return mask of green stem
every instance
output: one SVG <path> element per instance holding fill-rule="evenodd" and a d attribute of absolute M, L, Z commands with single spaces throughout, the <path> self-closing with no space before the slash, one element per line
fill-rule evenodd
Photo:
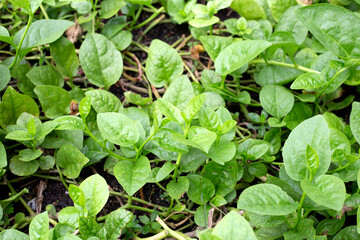
<path fill-rule="evenodd" d="M 119 155 L 115 153 L 106 147 L 100 140 L 95 137 L 89 129 L 87 125 L 87 124 L 84 123 L 85 131 L 92 139 L 96 141 L 96 143 L 100 145 L 109 155 L 120 160 L 124 160 L 135 161 L 135 159 L 130 159 Z"/>
<path fill-rule="evenodd" d="M 300 221 L 302 213 L 302 207 L 304 203 L 306 195 L 305 192 L 303 192 L 299 205 L 297 209 L 297 219 L 295 224 L 293 228 L 295 231 L 297 227 L 297 226 Z"/>
<path fill-rule="evenodd" d="M 358 160 L 358 158 L 356 161 L 352 161 L 346 164 L 345 165 L 338 168 L 334 170 L 326 172 L 329 174 L 335 173 L 340 171 L 346 168 Z"/>
<path fill-rule="evenodd" d="M 138 237 L 135 235 L 134 239 L 137 240 L 161 240 L 167 237 L 168 236 L 168 232 L 165 230 L 162 231 L 153 236 L 145 238 L 142 238 Z"/>
<path fill-rule="evenodd" d="M 59 165 L 56 165 L 57 171 L 58 169 L 59 176 L 63 184 L 66 188 L 67 189 L 69 189 L 69 187 L 65 180 L 61 171 L 59 167 L 57 166 Z"/>
<path fill-rule="evenodd" d="M 132 19 L 131 27 L 136 24 L 136 22 L 140 16 L 141 13 L 143 9 L 144 5 L 140 5 L 140 6 L 135 16 L 134 17 L 133 21 Z"/>
<path fill-rule="evenodd" d="M 332 80 L 328 81 L 324 87 L 322 87 L 322 89 L 317 95 L 316 93 L 316 97 L 318 97 L 322 95 L 326 90 L 329 85 L 333 82 L 334 82 L 335 78 L 340 74 L 346 70 L 348 69 L 345 67 L 341 69 L 337 72 L 336 73 L 331 79 Z"/>
<path fill-rule="evenodd" d="M 280 62 L 272 60 L 268 60 L 267 63 L 270 65 L 274 65 L 286 67 L 300 70 L 305 72 L 309 72 L 321 74 L 320 72 L 313 69 L 312 69 L 302 66 L 288 63 Z M 253 64 L 266 63 L 264 59 L 255 59 L 251 61 L 250 60 L 249 64 Z"/>
<path fill-rule="evenodd" d="M 44 8 L 43 4 L 40 4 L 40 8 L 43 14 L 46 19 L 49 19 L 49 17 L 47 13 L 45 8 Z"/>
<path fill-rule="evenodd" d="M 62 180 L 54 176 L 50 176 L 39 174 L 34 174 L 31 176 L 42 178 L 48 179 L 56 181 L 61 181 L 62 183 Z M 65 179 L 63 180 L 67 183 L 76 185 L 77 183 L 75 181 L 67 180 L 69 179 Z"/>
<path fill-rule="evenodd" d="M 9 69 L 12 69 L 15 65 L 17 62 L 21 48 L 22 45 L 26 35 L 32 22 L 33 18 L 33 14 L 30 14 L 29 17 L 26 28 L 23 34 L 19 44 L 16 48 L 16 52 L 15 57 L 13 62 L 10 66 Z"/>
<path fill-rule="evenodd" d="M 19 200 L 21 203 L 31 216 L 36 214 L 34 212 L 31 208 L 30 208 L 22 197 L 19 197 Z M 17 194 L 17 193 L 13 187 L 12 187 L 11 183 L 7 180 L 6 175 L 3 175 L 5 182 L 7 183 L 8 187 L 13 195 Z"/>
<path fill-rule="evenodd" d="M 49 222 L 54 226 L 56 226 L 58 224 L 54 219 L 50 218 L 49 217 Z"/>
<path fill-rule="evenodd" d="M 133 29 L 130 30 L 133 30 L 141 27 L 152 21 L 154 19 L 164 10 L 164 7 L 162 7 L 160 8 L 153 13 L 150 17 L 143 22 L 131 28 Z"/>
<path fill-rule="evenodd" d="M 164 229 L 164 230 L 168 232 L 168 236 L 169 235 L 179 240 L 190 240 L 191 238 L 176 231 L 174 231 L 167 226 L 158 216 L 156 219 L 156 220 Z"/>
<path fill-rule="evenodd" d="M 157 130 L 154 130 L 154 131 L 142 144 L 139 148 L 136 155 L 135 160 L 137 160 L 140 156 L 144 147 L 146 144 L 147 143 L 151 140 L 154 135 L 156 134 Z"/>

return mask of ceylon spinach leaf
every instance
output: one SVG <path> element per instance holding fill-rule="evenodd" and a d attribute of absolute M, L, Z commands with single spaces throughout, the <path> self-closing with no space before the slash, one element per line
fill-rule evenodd
<path fill-rule="evenodd" d="M 309 180 L 301 180 L 301 187 L 308 197 L 315 202 L 323 206 L 327 207 L 336 211 L 340 211 L 342 209 L 345 199 L 346 194 L 346 190 L 344 182 L 336 176 L 328 175 L 322 175 L 316 179 L 312 182 Z"/>
<path fill-rule="evenodd" d="M 207 202 L 214 196 L 215 192 L 215 188 L 212 182 L 206 178 L 195 174 L 190 174 L 186 176 L 189 181 L 189 188 L 187 194 L 190 199 L 194 202 L 201 205 L 205 204 Z"/>
<path fill-rule="evenodd" d="M 152 85 L 156 87 L 161 87 L 166 84 L 170 84 L 174 79 L 182 74 L 183 70 L 183 65 L 182 60 L 180 56 L 177 51 L 167 44 L 159 40 L 155 39 L 151 43 L 148 55 L 146 62 L 146 74 L 148 78 Z"/>
<path fill-rule="evenodd" d="M 105 37 L 103 35 L 94 33 L 95 34 L 88 34 L 85 40 L 81 45 L 79 55 L 80 63 L 83 69 L 85 74 L 90 82 L 95 85 L 99 87 L 105 87 L 107 88 L 118 81 L 122 73 L 123 69 L 123 63 L 121 55 L 112 42 L 111 42 Z"/>
<path fill-rule="evenodd" d="M 59 87 L 53 86 L 43 85 L 35 88 L 34 91 L 38 97 L 45 115 L 49 118 L 53 119 L 70 113 L 70 108 L 71 98 L 69 92 L 64 89 Z"/>
<path fill-rule="evenodd" d="M 85 94 L 86 96 L 90 96 L 91 100 L 91 104 L 97 113 L 116 112 L 120 112 L 123 108 L 122 103 L 121 105 L 120 99 L 110 92 L 108 91 L 98 89 L 96 90 L 91 90 L 86 92 Z"/>
<path fill-rule="evenodd" d="M 176 199 L 180 199 L 184 193 L 188 191 L 189 187 L 189 179 L 183 176 L 181 177 L 180 177 L 175 181 L 171 181 L 167 184 L 166 189 L 166 190 L 172 198 Z"/>
<path fill-rule="evenodd" d="M 238 201 L 237 208 L 263 215 L 279 216 L 293 213 L 297 209 L 298 203 L 293 201 L 281 188 L 275 185 L 266 183 L 264 184 L 260 184 L 254 185 L 245 189 L 241 194 Z"/>
<path fill-rule="evenodd" d="M 260 99 L 261 105 L 265 110 L 267 112 L 273 116 L 279 119 L 280 119 L 288 113 L 290 112 L 293 106 L 294 102 L 294 98 L 293 94 L 284 87 L 283 86 L 275 85 L 267 85 L 262 88 L 259 95 Z"/>
<path fill-rule="evenodd" d="M 49 227 L 49 223 L 48 212 L 46 211 L 42 213 L 37 215 L 31 222 L 29 227 L 29 231 L 30 239 L 33 240 L 38 240 L 49 239 L 50 233 Z"/>
<path fill-rule="evenodd" d="M 309 145 L 317 152 L 319 159 L 319 167 L 317 173 L 315 174 L 315 178 L 325 174 L 329 167 L 331 160 L 331 153 L 329 135 L 329 129 L 325 120 L 320 114 L 304 121 L 295 128 L 290 134 L 283 147 L 283 159 L 286 171 L 289 176 L 296 181 L 305 180 L 307 176 L 306 147 Z"/>
<path fill-rule="evenodd" d="M 217 57 L 220 53 L 223 50 L 231 44 L 233 43 L 233 42 L 232 38 L 228 37 L 216 36 L 200 36 L 200 40 L 204 47 L 206 52 L 207 52 L 212 60 L 215 61 Z"/>
<path fill-rule="evenodd" d="M 230 45 L 220 52 L 218 56 L 215 61 L 215 68 L 217 73 L 223 76 L 231 73 L 243 66 L 253 59 L 270 46 L 272 44 L 263 40 L 246 40 L 244 41 L 238 41 Z"/>
<path fill-rule="evenodd" d="M 26 75 L 31 81 L 35 86 L 48 85 L 52 86 L 63 87 L 64 83 L 64 81 L 60 73 L 51 65 L 42 65 L 44 66 L 33 67 Z"/>
<path fill-rule="evenodd" d="M 149 175 L 151 171 L 150 163 L 147 157 L 142 156 L 134 162 L 129 161 L 125 160 L 126 161 L 121 161 L 115 165 L 114 170 L 114 174 L 116 178 L 121 185 L 129 195 L 132 195 L 138 191 L 142 187 L 145 185 Z"/>
<path fill-rule="evenodd" d="M 0 91 L 1 91 L 6 87 L 9 82 L 11 78 L 11 76 L 10 71 L 8 67 L 2 64 L 0 64 Z"/>
<path fill-rule="evenodd" d="M 358 30 L 360 26 L 359 18 L 353 12 L 342 7 L 330 4 L 316 4 L 297 9 L 295 12 L 299 18 L 310 31 L 319 41 L 323 45 L 329 50 L 342 59 L 356 58 L 360 58 L 360 44 L 358 40 L 360 38 L 360 34 Z"/>
<path fill-rule="evenodd" d="M 169 88 L 168 88 L 163 96 L 163 99 L 165 99 L 171 103 L 182 111 L 185 109 L 189 102 L 195 95 L 193 88 L 190 81 L 188 77 L 183 75 L 184 76 L 179 77 L 170 84 Z"/>
<path fill-rule="evenodd" d="M 11 124 L 15 124 L 18 117 L 24 112 L 31 114 L 37 117 L 39 116 L 39 109 L 37 103 L 29 96 L 19 93 L 11 87 L 8 87 L 2 97 L 2 101 L 0 104 L 0 125 L 4 128 Z"/>
<path fill-rule="evenodd" d="M 134 121 L 123 114 L 111 112 L 106 113 L 99 113 L 97 116 L 97 122 L 99 129 L 103 136 L 111 142 L 125 147 L 130 147 L 134 145 L 139 139 L 139 133 L 137 129 L 135 121 Z"/>
<path fill-rule="evenodd" d="M 85 196 L 85 207 L 88 211 L 88 216 L 94 216 L 98 214 L 105 205 L 108 199 L 109 195 L 109 191 L 108 186 L 104 178 L 97 174 L 95 174 L 87 178 L 81 183 L 79 187 L 83 192 Z"/>
<path fill-rule="evenodd" d="M 358 143 L 360 143 L 360 102 L 353 102 L 350 117 L 350 125 L 351 131 L 355 138 Z"/>
<path fill-rule="evenodd" d="M 63 168 L 63 174 L 68 177 L 71 178 L 77 178 L 79 175 L 84 165 L 89 162 L 89 159 L 84 156 L 77 148 L 71 145 L 66 144 L 66 145 L 61 146 L 56 155 L 56 163 L 59 167 Z"/>
<path fill-rule="evenodd" d="M 70 78 L 76 75 L 79 65 L 79 61 L 76 53 L 74 44 L 70 42 L 71 41 L 64 37 L 61 37 L 61 38 L 54 42 L 50 44 L 50 51 L 58 69 L 59 69 L 62 74 Z"/>

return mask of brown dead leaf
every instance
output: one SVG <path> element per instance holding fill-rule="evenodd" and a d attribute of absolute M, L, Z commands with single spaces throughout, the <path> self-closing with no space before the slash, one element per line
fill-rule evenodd
<path fill-rule="evenodd" d="M 73 25 L 66 30 L 66 35 L 69 40 L 73 43 L 77 42 L 79 38 L 80 38 L 82 34 L 82 30 L 81 27 L 76 18 L 75 19 L 75 25 Z"/>
<path fill-rule="evenodd" d="M 205 51 L 203 46 L 201 45 L 195 45 L 191 50 L 191 55 L 193 59 L 199 60 L 199 54 Z"/>

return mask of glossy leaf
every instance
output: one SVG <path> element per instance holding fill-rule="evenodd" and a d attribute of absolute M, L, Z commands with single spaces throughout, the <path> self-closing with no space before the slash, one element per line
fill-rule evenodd
<path fill-rule="evenodd" d="M 125 209 L 119 209 L 112 212 L 106 217 L 105 222 L 105 227 L 108 239 L 112 239 L 119 238 L 123 229 L 126 227 L 127 223 L 128 223 L 132 220 L 133 214 L 132 212 L 124 210 Z"/>
<path fill-rule="evenodd" d="M 283 117 L 288 113 L 289 113 L 293 106 L 294 102 L 294 97 L 292 93 L 288 91 L 285 87 L 276 85 L 265 85 L 260 92 L 260 99 L 261 105 L 264 109 L 267 112 L 273 116 L 279 119 Z"/>
<path fill-rule="evenodd" d="M 205 49 L 205 50 L 213 61 L 215 61 L 220 52 L 230 45 L 233 41 L 232 39 L 228 37 L 216 36 L 202 36 L 201 35 L 200 40 L 203 45 Z"/>
<path fill-rule="evenodd" d="M 85 207 L 88 211 L 88 216 L 94 216 L 98 214 L 105 205 L 108 199 L 109 195 L 109 191 L 108 186 L 104 178 L 97 174 L 95 174 L 87 178 L 81 183 L 79 187 L 83 192 L 85 196 Z"/>
<path fill-rule="evenodd" d="M 306 179 L 307 168 L 306 153 L 306 148 L 308 144 L 317 152 L 319 159 L 319 167 L 317 173 L 315 174 L 315 178 L 324 174 L 325 174 L 329 167 L 331 160 L 331 155 L 329 135 L 329 130 L 325 120 L 322 116 L 318 115 L 304 121 L 295 128 L 290 134 L 283 147 L 283 160 L 287 174 L 294 180 L 298 181 Z"/>
<path fill-rule="evenodd" d="M 53 66 L 49 65 L 42 65 L 44 66 L 40 66 L 32 68 L 27 74 L 27 76 L 35 86 L 48 85 L 52 86 L 63 87 L 64 83 L 64 81 L 61 75 Z"/>
<path fill-rule="evenodd" d="M 123 109 L 123 107 L 118 97 L 117 97 L 109 91 L 101 90 L 97 89 L 99 90 L 91 90 L 86 92 L 85 94 L 86 96 L 90 96 L 92 108 L 93 107 L 97 113 L 114 112 L 121 112 L 119 111 Z"/>
<path fill-rule="evenodd" d="M 179 177 L 176 181 L 170 181 L 166 186 L 166 190 L 172 198 L 176 199 L 180 199 L 183 195 L 184 193 L 188 191 L 189 187 L 189 180 L 185 177 L 181 176 L 183 177 Z"/>
<path fill-rule="evenodd" d="M 19 156 L 18 155 L 13 157 L 10 160 L 9 167 L 12 173 L 18 176 L 28 176 L 33 174 L 38 170 L 39 166 L 39 162 L 36 160 L 26 162 L 19 160 Z"/>
<path fill-rule="evenodd" d="M 324 78 L 323 75 L 315 73 L 305 73 L 300 75 L 295 79 L 295 80 L 290 87 L 292 89 L 299 89 L 310 90 L 319 88 L 325 85 L 326 83 Z"/>
<path fill-rule="evenodd" d="M 76 75 L 78 70 L 79 64 L 78 56 L 77 55 L 75 51 L 75 47 L 73 43 L 69 42 L 71 41 L 64 37 L 61 37 L 61 38 L 51 44 L 50 45 L 50 51 L 58 69 L 59 69 L 62 74 L 68 77 L 72 77 Z"/>
<path fill-rule="evenodd" d="M 358 143 L 360 143 L 360 103 L 358 102 L 353 102 L 350 117 L 350 125 L 351 131 L 355 138 Z"/>
<path fill-rule="evenodd" d="M 29 229 L 30 240 L 39 240 L 48 239 L 50 235 L 49 227 L 49 223 L 48 212 L 46 211 L 42 213 L 33 218 L 30 224 Z"/>
<path fill-rule="evenodd" d="M 187 177 L 189 181 L 189 188 L 187 194 L 190 199 L 194 202 L 201 205 L 205 204 L 207 202 L 214 196 L 215 192 L 215 188 L 211 181 L 204 177 L 194 174 L 188 174 Z"/>
<path fill-rule="evenodd" d="M 8 67 L 2 64 L 0 64 L 0 91 L 1 91 L 6 87 L 9 82 L 11 78 L 10 71 Z"/>
<path fill-rule="evenodd" d="M 166 84 L 170 84 L 174 79 L 182 74 L 183 70 L 183 65 L 182 60 L 180 56 L 177 51 L 164 42 L 156 39 L 151 42 L 151 43 L 148 55 L 146 62 L 146 74 L 151 84 L 157 87 L 161 87 Z"/>
<path fill-rule="evenodd" d="M 65 145 L 61 146 L 56 155 L 56 163 L 59 167 L 63 168 L 63 174 L 66 176 L 70 178 L 76 178 L 79 176 L 80 172 L 85 164 L 90 160 L 84 156 L 77 148 L 71 145 Z"/>
<path fill-rule="evenodd" d="M 257 240 L 257 239 L 249 223 L 239 214 L 235 211 L 230 211 L 215 227 L 212 232 L 213 235 L 220 237 L 221 239 L 225 239 L 252 240 Z"/>
<path fill-rule="evenodd" d="M 114 168 L 114 174 L 116 178 L 121 185 L 129 195 L 135 194 L 140 188 L 144 186 L 149 175 L 151 171 L 150 163 L 147 157 L 141 156 L 136 162 L 124 161 L 119 161 Z"/>
<path fill-rule="evenodd" d="M 238 201 L 237 208 L 263 215 L 279 216 L 293 213 L 297 209 L 298 203 L 293 201 L 281 188 L 275 185 L 271 184 L 258 184 L 247 188 L 241 193 Z"/>
<path fill-rule="evenodd" d="M 11 124 L 15 124 L 16 120 L 22 114 L 20 113 L 26 112 L 35 116 L 39 116 L 39 108 L 34 100 L 30 97 L 26 95 L 19 93 L 11 87 L 9 86 L 2 97 L 2 101 L 0 104 L 0 125 L 4 128 Z"/>
<path fill-rule="evenodd" d="M 157 100 L 157 105 L 162 114 L 163 114 L 168 118 L 174 122 L 180 125 L 181 125 L 184 123 L 184 119 L 181 114 L 181 112 L 178 108 L 168 101 L 162 98 Z"/>
<path fill-rule="evenodd" d="M 328 4 L 320 4 L 318 5 L 313 5 L 300 8 L 295 11 L 298 17 L 310 31 L 319 41 L 323 45 L 329 50 L 339 57 L 345 59 L 353 57 L 360 58 L 360 43 L 356 40 L 360 37 L 360 33 L 357 30 L 360 26 L 357 16 L 352 12 L 342 7 Z M 321 12 L 321 14 L 317 13 Z"/>
<path fill-rule="evenodd" d="M 112 42 L 111 42 L 102 35 L 94 33 L 95 34 L 88 34 L 85 40 L 81 45 L 79 55 L 80 63 L 83 69 L 86 76 L 91 83 L 99 87 L 109 87 L 118 81 L 122 73 L 123 67 L 123 63 L 121 55 Z"/>
<path fill-rule="evenodd" d="M 169 88 L 168 88 L 163 96 L 163 99 L 165 99 L 175 106 L 181 110 L 185 109 L 189 102 L 195 95 L 190 81 L 187 76 L 182 75 L 184 76 L 179 77 L 170 84 Z"/>
<path fill-rule="evenodd" d="M 271 45 L 269 42 L 262 40 L 246 40 L 242 41 L 238 41 L 230 45 L 220 52 L 218 56 L 215 61 L 215 68 L 217 73 L 223 76 L 231 73 L 243 66 L 253 59 L 266 49 Z"/>
<path fill-rule="evenodd" d="M 339 211 L 342 209 L 345 200 L 346 192 L 345 185 L 343 181 L 337 177 L 330 175 L 322 175 L 316 179 L 312 182 L 308 180 L 301 181 L 301 187 L 308 197 L 315 202 L 321 205 L 334 210 Z"/>
<path fill-rule="evenodd" d="M 307 145 L 306 150 L 306 158 L 307 164 L 310 174 L 310 179 L 313 179 L 313 177 L 317 171 L 319 167 L 319 158 L 315 150 L 309 145 Z"/>
<path fill-rule="evenodd" d="M 108 113 L 99 113 L 97 116 L 97 123 L 100 131 L 105 138 L 111 142 L 125 147 L 132 146 L 138 141 L 139 137 L 139 133 L 133 120 L 124 115 L 119 113 L 110 112 Z"/>
<path fill-rule="evenodd" d="M 65 89 L 59 87 L 43 85 L 35 88 L 34 91 L 38 97 L 45 115 L 49 118 L 53 119 L 70 113 L 70 108 L 71 98 L 69 94 Z"/>

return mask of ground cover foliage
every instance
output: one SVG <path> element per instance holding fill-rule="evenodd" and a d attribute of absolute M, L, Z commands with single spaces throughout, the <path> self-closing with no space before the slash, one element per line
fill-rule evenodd
<path fill-rule="evenodd" d="M 360 104 L 359 100 L 360 68 L 360 2 L 356 0 L 307 1 L 281 0 L 212 0 L 208 1 L 160 0 L 94 0 L 5 0 L 0 3 L 0 89 L 2 93 L 0 105 L 0 174 L 2 178 L 0 201 L 0 239 L 62 240 L 79 239 L 145 239 L 152 240 L 169 238 L 213 240 L 292 239 L 360 239 L 360 154 Z"/>

